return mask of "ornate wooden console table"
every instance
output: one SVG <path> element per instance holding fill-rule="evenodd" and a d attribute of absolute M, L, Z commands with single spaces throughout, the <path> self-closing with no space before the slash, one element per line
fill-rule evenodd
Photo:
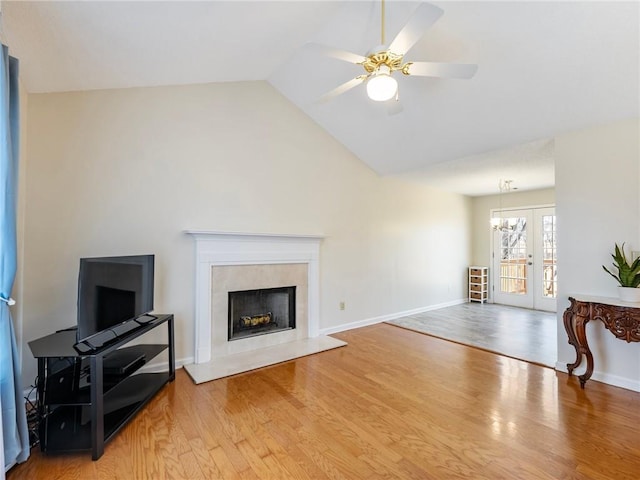
<path fill-rule="evenodd" d="M 618 338 L 629 342 L 640 342 L 640 304 L 625 302 L 612 298 L 589 296 L 575 296 L 578 298 L 569 297 L 571 304 L 564 313 L 563 320 L 568 337 L 568 343 L 574 346 L 576 353 L 576 361 L 567 365 L 569 376 L 581 364 L 583 353 L 587 361 L 587 368 L 584 374 L 579 376 L 580 383 L 582 388 L 592 375 L 594 366 L 593 357 L 587 341 L 586 330 L 586 324 L 591 320 L 599 320 L 603 322 L 604 326 Z"/>

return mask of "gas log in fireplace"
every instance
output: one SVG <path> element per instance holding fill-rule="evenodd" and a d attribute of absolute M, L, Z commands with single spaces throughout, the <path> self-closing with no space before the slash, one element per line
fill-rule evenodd
<path fill-rule="evenodd" d="M 295 303 L 296 295 L 296 286 L 282 287 L 252 290 L 228 292 L 228 340 L 233 340 L 291 329 L 295 328 L 296 307 Z"/>

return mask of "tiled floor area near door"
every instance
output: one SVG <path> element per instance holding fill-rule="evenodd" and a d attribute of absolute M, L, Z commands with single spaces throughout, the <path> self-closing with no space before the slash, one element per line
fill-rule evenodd
<path fill-rule="evenodd" d="M 387 323 L 459 343 L 476 347 L 515 358 L 547 366 L 554 367 L 557 359 L 557 317 L 555 313 L 531 310 L 494 304 L 467 303 L 409 316 L 386 322 Z"/>

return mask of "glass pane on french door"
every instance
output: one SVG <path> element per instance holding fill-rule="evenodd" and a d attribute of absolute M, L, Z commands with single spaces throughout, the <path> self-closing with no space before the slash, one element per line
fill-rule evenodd
<path fill-rule="evenodd" d="M 527 291 L 527 267 L 526 263 L 527 247 L 527 226 L 526 217 L 511 217 L 503 220 L 502 224 L 503 229 L 500 233 L 500 292 L 521 295 L 526 295 Z"/>
<path fill-rule="evenodd" d="M 494 285 L 493 290 L 494 302 L 503 304 L 529 308 L 533 308 L 533 300 L 531 284 L 532 274 L 530 270 L 531 262 L 530 230 L 532 225 L 532 216 L 530 210 L 502 211 L 499 227 L 494 233 Z"/>
<path fill-rule="evenodd" d="M 555 219 L 555 215 L 542 215 L 543 235 L 543 296 L 549 298 L 556 298 L 557 286 L 556 250 Z"/>
<path fill-rule="evenodd" d="M 534 209 L 534 221 L 537 229 L 540 233 L 536 235 L 534 246 L 534 258 L 539 259 L 534 264 L 535 285 L 534 300 L 533 308 L 541 310 L 556 311 L 557 279 L 557 263 L 556 224 L 555 209 L 550 207 L 548 208 Z"/>

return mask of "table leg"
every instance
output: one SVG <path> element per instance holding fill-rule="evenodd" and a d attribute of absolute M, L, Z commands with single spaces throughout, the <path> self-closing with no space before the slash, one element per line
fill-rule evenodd
<path fill-rule="evenodd" d="M 585 373 L 579 376 L 581 387 L 584 388 L 585 383 L 591 377 L 593 370 L 593 357 L 588 344 L 586 333 L 586 324 L 591 320 L 591 307 L 590 303 L 584 303 L 569 297 L 571 304 L 563 315 L 563 323 L 568 336 L 568 343 L 575 347 L 576 354 L 576 358 L 575 362 L 567 364 L 568 374 L 572 375 L 574 369 L 581 365 L 583 354 L 586 358 L 587 362 L 587 367 Z"/>
<path fill-rule="evenodd" d="M 175 381 L 175 360 L 174 337 L 174 319 L 172 315 L 167 322 L 168 328 L 168 337 L 169 351 L 169 377 L 170 381 Z"/>
<path fill-rule="evenodd" d="M 103 359 L 101 355 L 98 355 L 90 357 L 90 368 L 91 382 L 90 386 L 91 408 L 91 432 L 92 460 L 98 460 L 104 453 L 104 432 L 103 377 Z"/>
<path fill-rule="evenodd" d="M 593 356 L 588 344 L 586 333 L 586 324 L 590 321 L 590 316 L 588 313 L 585 315 L 576 315 L 576 334 L 581 352 L 585 355 L 587 362 L 587 367 L 585 373 L 579 377 L 581 388 L 584 388 L 586 382 L 591 377 L 594 367 Z M 588 304 L 584 306 L 588 308 Z"/>
<path fill-rule="evenodd" d="M 574 369 L 580 365 L 582 358 L 578 341 L 576 337 L 574 324 L 574 320 L 577 310 L 577 303 L 574 298 L 569 298 L 571 304 L 565 311 L 563 315 L 563 322 L 568 338 L 568 343 L 574 347 L 576 352 L 576 360 L 572 363 L 567 363 L 568 374 L 571 376 Z"/>

